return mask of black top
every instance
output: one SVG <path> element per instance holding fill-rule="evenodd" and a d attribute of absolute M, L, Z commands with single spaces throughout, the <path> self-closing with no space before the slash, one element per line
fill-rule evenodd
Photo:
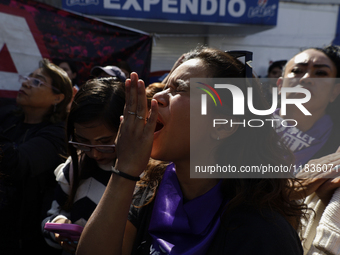
<path fill-rule="evenodd" d="M 249 205 L 243 205 L 227 214 L 226 217 L 222 217 L 222 223 L 210 248 L 207 254 L 211 255 L 215 254 L 250 255 L 258 254 L 265 255 L 302 255 L 303 251 L 300 240 L 297 233 L 282 215 L 274 211 L 266 209 L 260 211 Z M 132 254 L 145 255 L 153 254 L 149 251 L 152 243 L 152 237 L 149 235 L 148 230 L 154 202 L 139 208 L 135 206 L 140 206 L 146 203 L 153 193 L 147 188 L 142 192 L 138 192 L 133 201 L 128 218 L 137 229 L 137 233 Z"/>
<path fill-rule="evenodd" d="M 20 249 L 26 254 L 31 251 L 36 254 L 39 249 L 44 243 L 40 228 L 41 221 L 44 215 L 50 205 L 50 201 L 45 201 L 52 197 L 54 188 L 56 184 L 54 173 L 54 169 L 65 160 L 66 148 L 65 123 L 62 122 L 54 124 L 49 122 L 44 122 L 37 124 L 27 124 L 23 122 L 23 115 L 18 115 L 13 112 L 13 106 L 7 107 L 0 109 L 0 247 L 1 253 L 6 250 L 6 254 L 18 254 Z"/>

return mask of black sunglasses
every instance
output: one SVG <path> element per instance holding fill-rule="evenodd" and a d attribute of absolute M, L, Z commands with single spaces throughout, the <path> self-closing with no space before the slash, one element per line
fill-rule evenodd
<path fill-rule="evenodd" d="M 253 58 L 253 52 L 249 51 L 242 51 L 233 50 L 229 51 L 224 51 L 233 57 L 236 58 L 245 57 L 245 61 L 246 73 L 245 72 L 246 78 L 253 78 L 253 74 L 252 67 L 250 64 L 252 62 Z"/>

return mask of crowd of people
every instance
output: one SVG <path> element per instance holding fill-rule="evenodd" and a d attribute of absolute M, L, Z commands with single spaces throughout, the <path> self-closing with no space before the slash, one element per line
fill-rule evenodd
<path fill-rule="evenodd" d="M 327 46 L 322 48 L 309 48 L 284 61 L 276 61 L 268 70 L 269 83 L 262 83 L 256 76 L 247 77 L 250 66 L 237 55 L 209 47 L 199 47 L 180 56 L 165 79 L 158 83 L 148 84 L 124 63 L 119 66 L 95 66 L 84 84 L 78 84 L 76 68 L 67 61 L 51 62 L 44 58 L 37 69 L 27 76 L 20 76 L 21 87 L 14 105 L 2 106 L 0 113 L 0 254 L 100 254 L 153 254 L 340 254 L 340 180 L 338 170 L 340 163 L 340 95 L 340 46 Z M 220 125 L 216 127 L 204 119 L 192 133 L 190 90 L 196 87 L 189 81 L 193 78 L 237 78 L 241 81 L 233 85 L 245 94 L 251 86 L 253 98 L 252 102 L 255 109 L 263 111 L 275 106 L 275 113 L 258 116 L 247 107 L 242 117 L 246 123 L 254 119 L 267 124 L 257 128 L 246 125 Z M 203 148 L 210 153 L 198 153 L 200 161 L 211 165 L 215 162 L 240 168 L 245 165 L 295 166 L 289 175 L 265 178 L 190 178 L 191 156 Z M 219 90 L 218 96 L 224 107 L 213 107 L 213 100 L 207 101 L 210 119 L 229 119 L 241 124 L 239 116 L 233 114 L 233 93 L 229 90 Z M 282 108 L 280 102 L 272 99 L 282 94 L 288 88 L 304 88 L 311 97 L 302 105 L 291 103 Z M 76 224 L 84 228 L 80 236 L 72 239 L 66 232 L 50 231 L 44 227 L 55 222 L 57 226 Z M 283 98 L 300 100 L 305 94 L 289 89 Z M 311 171 L 311 166 L 320 166 L 323 171 Z M 303 106 L 311 114 L 307 115 L 300 110 Z M 268 123 L 269 118 L 280 121 Z"/>

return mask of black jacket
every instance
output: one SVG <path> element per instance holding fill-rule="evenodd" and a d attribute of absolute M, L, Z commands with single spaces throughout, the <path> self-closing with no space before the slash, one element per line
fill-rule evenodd
<path fill-rule="evenodd" d="M 42 254 L 39 250 L 44 244 L 40 229 L 41 221 L 50 205 L 50 198 L 56 184 L 54 173 L 54 169 L 60 164 L 65 161 L 66 151 L 65 126 L 64 122 L 54 124 L 49 122 L 44 122 L 37 124 L 29 124 L 23 123 L 23 116 L 14 114 L 13 107 L 2 107 L 0 110 L 0 250 L 7 252 L 3 254 L 20 254 L 19 251 L 25 253 L 32 252 L 35 254 Z"/>

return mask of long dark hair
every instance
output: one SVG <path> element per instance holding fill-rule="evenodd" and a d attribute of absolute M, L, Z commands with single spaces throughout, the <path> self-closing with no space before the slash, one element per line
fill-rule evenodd
<path fill-rule="evenodd" d="M 104 124 L 111 130 L 118 132 L 120 121 L 120 117 L 123 113 L 125 102 L 125 95 L 124 84 L 109 77 L 109 78 L 92 79 L 86 82 L 77 93 L 72 104 L 67 123 L 67 135 L 68 139 L 74 136 L 74 123 L 84 123 L 96 121 L 99 121 Z M 79 153 L 71 144 L 67 147 L 72 158 L 73 170 L 73 181 L 70 196 L 63 209 L 70 210 L 80 181 L 82 179 L 88 178 L 91 170 L 96 168 L 97 164 L 95 160 L 90 158 L 84 153 Z"/>
<path fill-rule="evenodd" d="M 223 216 L 224 217 L 232 210 L 243 204 L 248 204 L 260 209 L 267 208 L 279 212 L 290 222 L 292 226 L 297 227 L 303 212 L 305 206 L 290 200 L 291 184 L 291 180 L 286 178 L 267 179 L 252 178 L 254 179 L 237 178 L 239 179 L 223 179 L 223 190 L 225 197 L 229 199 L 228 207 Z M 240 126 L 234 134 L 224 140 L 217 149 L 224 152 L 222 158 L 217 159 L 231 165 L 236 166 L 239 170 L 242 165 L 252 165 L 269 164 L 273 166 L 280 165 L 286 165 L 293 163 L 294 157 L 290 151 L 284 144 L 280 142 L 280 138 L 272 127 L 270 123 L 259 128 L 253 128 Z M 219 78 L 245 78 L 245 64 L 227 53 L 216 49 L 201 47 L 187 54 L 184 61 L 191 59 L 198 59 L 202 60 L 207 68 L 210 77 Z M 264 110 L 269 108 L 260 89 L 260 84 L 255 77 L 252 79 L 253 95 L 253 103 L 255 108 L 259 110 Z M 223 103 L 227 103 L 220 110 L 223 115 L 232 117 L 232 95 L 225 89 L 226 93 L 219 96 L 224 97 Z M 164 172 L 164 167 L 160 170 L 151 165 L 151 169 L 156 169 L 158 174 L 146 172 L 142 181 L 157 184 L 160 182 L 159 176 Z M 272 116 L 258 116 L 251 113 L 246 106 L 246 110 L 243 118 L 247 121 L 250 119 L 260 119 L 265 120 Z M 246 95 L 247 88 L 249 84 L 243 82 L 237 85 Z M 158 182 L 152 179 L 158 177 Z"/>

